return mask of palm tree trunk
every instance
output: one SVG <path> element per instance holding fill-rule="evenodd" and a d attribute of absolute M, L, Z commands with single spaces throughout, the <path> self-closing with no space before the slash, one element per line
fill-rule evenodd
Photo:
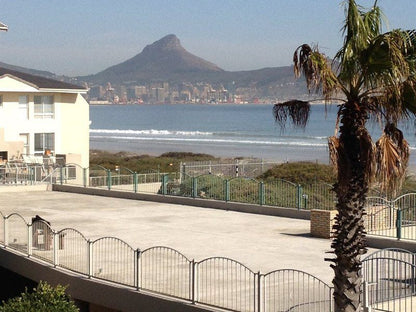
<path fill-rule="evenodd" d="M 335 309 L 336 312 L 353 312 L 361 310 L 360 295 L 362 281 L 361 272 L 361 255 L 366 252 L 365 242 L 364 213 L 364 205 L 368 188 L 368 172 L 371 166 L 369 155 L 371 151 L 371 139 L 365 127 L 367 116 L 366 112 L 356 103 L 352 102 L 346 104 L 341 113 L 341 122 L 338 155 L 338 181 L 334 187 L 338 199 L 337 208 L 338 212 L 333 229 L 334 239 L 331 246 L 336 257 L 330 261 L 335 262 L 331 266 L 335 273 L 333 281 Z"/>

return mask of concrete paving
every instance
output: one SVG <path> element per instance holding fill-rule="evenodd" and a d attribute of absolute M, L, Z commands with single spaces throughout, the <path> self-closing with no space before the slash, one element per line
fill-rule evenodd
<path fill-rule="evenodd" d="M 255 272 L 265 273 L 278 269 L 298 269 L 312 274 L 330 284 L 333 273 L 324 258 L 332 255 L 327 253 L 330 249 L 330 240 L 310 237 L 310 221 L 219 210 L 172 204 L 166 204 L 142 201 L 47 191 L 27 191 L 23 189 L 18 192 L 4 191 L 0 193 L 0 211 L 5 215 L 17 212 L 30 222 L 32 216 L 39 215 L 49 221 L 55 230 L 70 227 L 78 230 L 91 240 L 106 236 L 112 236 L 120 238 L 135 248 L 143 249 L 155 246 L 167 246 L 176 249 L 189 258 L 196 261 L 215 256 L 229 257 L 242 263 Z"/>

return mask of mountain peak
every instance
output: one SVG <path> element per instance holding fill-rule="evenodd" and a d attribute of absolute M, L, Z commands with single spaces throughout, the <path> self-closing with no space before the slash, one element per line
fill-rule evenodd
<path fill-rule="evenodd" d="M 146 46 L 143 51 L 144 52 L 150 50 L 150 51 L 157 50 L 169 51 L 170 50 L 184 49 L 181 45 L 179 39 L 174 34 L 170 34 L 151 44 Z"/>
<path fill-rule="evenodd" d="M 192 54 L 182 47 L 178 38 L 174 34 L 170 34 L 148 45 L 137 55 L 119 64 L 112 66 L 94 76 L 115 83 L 122 81 L 136 81 L 145 82 L 155 80 L 161 81 L 182 80 L 187 80 L 190 74 L 194 77 L 203 77 L 209 74 L 225 71 L 216 65 Z"/>

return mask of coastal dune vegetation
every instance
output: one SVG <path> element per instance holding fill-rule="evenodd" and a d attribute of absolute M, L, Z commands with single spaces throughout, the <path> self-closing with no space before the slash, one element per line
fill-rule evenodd
<path fill-rule="evenodd" d="M 145 154 L 141 155 L 136 153 L 122 151 L 118 152 L 114 152 L 97 150 L 90 150 L 90 167 L 101 166 L 114 171 L 116 167 L 121 168 L 125 168 L 138 173 L 162 172 L 166 173 L 179 172 L 181 162 L 208 161 L 219 161 L 222 159 L 208 154 L 185 152 L 169 152 L 156 156 L 149 155 Z M 296 184 L 303 185 L 307 185 L 315 183 L 322 183 L 333 184 L 336 180 L 336 175 L 332 165 L 309 161 L 301 161 L 297 162 L 286 162 L 277 164 L 254 178 L 259 181 L 270 182 L 276 180 L 284 180 Z M 400 193 L 416 192 L 416 181 L 413 175 L 408 175 L 406 178 Z M 372 194 L 377 195 L 377 186 Z M 237 157 L 234 159 L 241 159 L 241 157 Z"/>

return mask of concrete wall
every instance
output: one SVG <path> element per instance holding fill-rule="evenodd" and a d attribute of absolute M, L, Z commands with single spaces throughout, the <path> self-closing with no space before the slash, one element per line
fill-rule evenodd
<path fill-rule="evenodd" d="M 5 129 L 4 128 L 0 128 L 0 151 L 7 151 L 8 153 L 8 159 L 3 159 L 0 160 L 0 164 L 7 161 L 9 159 L 18 158 L 19 158 L 22 153 L 24 147 L 24 143 L 21 141 L 6 141 L 4 137 L 4 133 Z"/>
<path fill-rule="evenodd" d="M 286 208 L 239 203 L 235 203 L 213 200 L 162 195 L 137 193 L 118 191 L 94 188 L 89 188 L 67 185 L 54 184 L 52 188 L 53 191 L 69 192 L 92 195 L 139 200 L 186 205 L 201 207 L 206 208 L 219 209 L 240 212 L 250 213 L 299 219 L 310 220 L 310 211 L 304 210 L 299 210 L 291 208 Z"/>
<path fill-rule="evenodd" d="M 0 266 L 36 282 L 45 281 L 54 286 L 59 284 L 64 285 L 68 285 L 67 292 L 74 300 L 88 303 L 88 308 L 82 309 L 85 311 L 97 311 L 156 312 L 194 312 L 215 311 L 213 309 L 196 305 L 178 300 L 169 299 L 164 297 L 151 295 L 152 294 L 137 291 L 132 288 L 107 283 L 77 275 L 68 271 L 59 270 L 44 263 L 39 262 L 34 259 L 23 256 L 14 252 L 9 249 L 0 248 Z"/>
<path fill-rule="evenodd" d="M 75 163 L 84 168 L 89 167 L 89 106 L 87 102 L 81 94 L 60 94 L 59 102 L 55 104 L 61 110 L 56 113 L 56 118 L 60 120 L 60 132 L 61 134 L 59 144 L 57 141 L 57 151 L 59 147 L 59 154 L 67 154 L 67 162 Z"/>

